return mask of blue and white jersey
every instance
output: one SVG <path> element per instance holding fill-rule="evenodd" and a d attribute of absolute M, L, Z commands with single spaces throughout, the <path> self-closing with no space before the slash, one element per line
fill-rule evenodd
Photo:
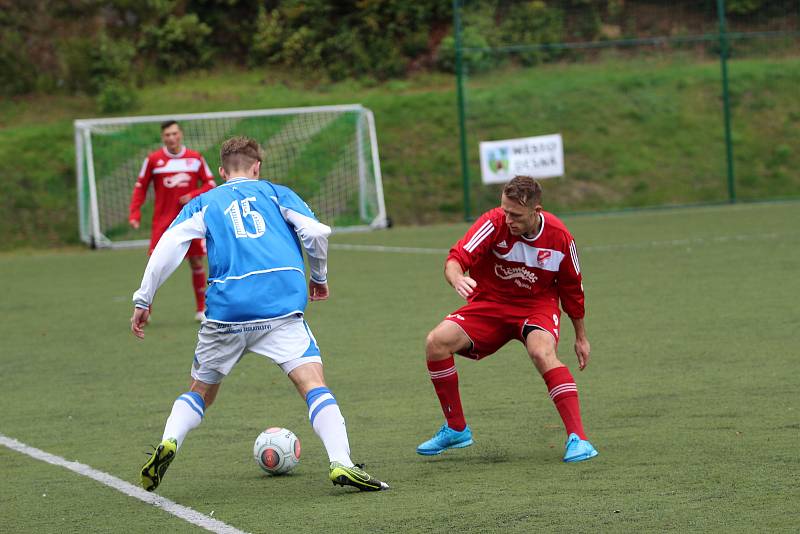
<path fill-rule="evenodd" d="M 302 249 L 307 253 L 312 280 L 321 283 L 326 282 L 328 237 L 331 229 L 318 221 L 304 201 L 289 188 L 266 181 L 241 177 L 232 179 L 220 186 L 197 197 L 187 203 L 160 240 L 150 259 L 139 290 L 134 295 L 134 304 L 139 307 L 149 306 L 157 289 L 176 268 L 184 257 L 192 239 L 205 238 L 208 252 L 209 274 L 206 296 L 207 320 L 224 323 L 238 323 L 277 318 L 304 312 L 308 299 Z"/>

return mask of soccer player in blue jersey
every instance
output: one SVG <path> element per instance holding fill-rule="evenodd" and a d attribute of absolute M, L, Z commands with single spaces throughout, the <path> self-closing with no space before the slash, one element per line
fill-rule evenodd
<path fill-rule="evenodd" d="M 130 328 L 136 337 L 143 338 L 151 303 L 158 288 L 179 265 L 193 239 L 206 238 L 210 274 L 206 296 L 206 319 L 201 326 L 191 370 L 190 389 L 176 399 L 166 423 L 161 442 L 141 470 L 141 484 L 148 492 L 157 488 L 189 431 L 198 426 L 216 397 L 222 380 L 246 352 L 251 351 L 274 361 L 288 376 L 307 403 L 310 423 L 325 446 L 330 461 L 329 478 L 336 485 L 350 485 L 364 491 L 388 490 L 388 485 L 371 476 L 352 462 L 345 423 L 335 398 L 325 384 L 319 348 L 303 316 L 307 300 L 327 300 L 327 251 L 330 228 L 318 221 L 303 200 L 288 188 L 259 179 L 262 156 L 258 142 L 244 137 L 235 137 L 222 144 L 220 175 L 226 183 L 189 201 L 158 242 L 145 271 L 141 286 L 133 295 L 134 307 Z M 307 254 L 310 270 L 310 280 L 306 289 L 303 249 Z"/>

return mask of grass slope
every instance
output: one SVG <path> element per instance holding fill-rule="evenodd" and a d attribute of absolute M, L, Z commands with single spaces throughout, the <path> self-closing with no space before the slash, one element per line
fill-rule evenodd
<path fill-rule="evenodd" d="M 284 527 L 299 532 L 381 532 L 686 531 L 792 531 L 800 521 L 796 439 L 800 416 L 796 400 L 796 307 L 800 212 L 795 202 L 566 218 L 580 248 L 588 302 L 587 326 L 594 353 L 588 370 L 577 374 L 587 430 L 601 455 L 587 464 L 562 465 L 563 429 L 541 381 L 516 342 L 483 362 L 458 361 L 465 411 L 477 439 L 473 447 L 430 458 L 417 457 L 413 448 L 440 425 L 441 415 L 423 363 L 424 334 L 460 302 L 441 277 L 443 253 L 397 254 L 332 249 L 330 263 L 332 300 L 309 305 L 308 319 L 324 353 L 327 379 L 347 419 L 354 457 L 393 484 L 392 492 L 359 495 L 331 486 L 325 477 L 326 456 L 307 422 L 305 406 L 278 369 L 250 354 L 226 381 L 204 423 L 191 434 L 159 491 L 165 496 L 249 532 L 270 532 Z M 143 251 L 69 251 L 0 254 L 3 278 L 13 281 L 0 299 L 3 389 L 0 393 L 0 433 L 134 482 L 148 445 L 157 441 L 173 399 L 184 391 L 196 336 L 188 271 L 184 265 L 161 289 L 146 340 L 139 342 L 128 333 L 129 301 L 145 263 Z M 9 532 L 147 530 L 191 530 L 166 514 L 68 472 L 0 449 L 4 471 L 14 483 L 0 485 L 0 520 Z M 294 474 L 276 479 L 260 474 L 250 455 L 257 432 L 273 424 L 293 429 L 303 442 L 303 462 Z M 461 224 L 335 236 L 334 243 L 394 245 L 446 249 L 466 228 Z M 575 369 L 568 326 L 560 350 L 563 361 Z"/>
<path fill-rule="evenodd" d="M 551 181 L 549 206 L 568 211 L 650 205 L 719 201 L 727 198 L 718 63 L 675 55 L 670 59 L 628 60 L 612 59 L 593 64 L 554 65 L 530 69 L 501 70 L 468 79 L 467 104 L 472 180 L 478 181 L 477 143 L 482 140 L 562 132 L 565 138 L 567 178 Z M 398 223 L 426 223 L 458 220 L 463 210 L 453 78 L 442 75 L 425 75 L 372 87 L 353 81 L 309 88 L 290 75 L 262 72 L 221 71 L 183 76 L 139 91 L 139 107 L 128 114 L 160 114 L 361 102 L 375 111 L 388 209 Z M 0 102 L 0 224 L 1 246 L 75 242 L 77 229 L 74 184 L 74 154 L 71 119 L 97 115 L 89 98 L 39 97 Z M 800 186 L 800 151 L 800 104 L 794 94 L 800 82 L 800 62 L 797 58 L 741 59 L 730 62 L 738 194 L 745 199 L 797 196 Z M 498 190 L 474 184 L 475 212 L 494 204 Z"/>

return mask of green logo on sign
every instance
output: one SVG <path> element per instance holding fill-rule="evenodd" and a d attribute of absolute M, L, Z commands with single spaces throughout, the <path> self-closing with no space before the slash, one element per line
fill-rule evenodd
<path fill-rule="evenodd" d="M 509 167 L 508 148 L 495 148 L 490 151 L 489 156 L 489 167 L 492 172 L 497 174 L 507 172 Z"/>

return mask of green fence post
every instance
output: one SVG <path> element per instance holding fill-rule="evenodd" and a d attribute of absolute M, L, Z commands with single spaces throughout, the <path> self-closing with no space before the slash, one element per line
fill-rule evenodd
<path fill-rule="evenodd" d="M 461 0 L 453 0 L 453 16 L 456 62 L 457 100 L 460 138 L 460 150 L 462 173 L 462 180 L 464 211 L 464 217 L 466 221 L 471 221 L 470 181 L 468 163 L 465 118 L 462 44 Z"/>
<path fill-rule="evenodd" d="M 727 179 L 729 199 L 729 203 L 736 203 L 736 198 L 734 168 L 733 157 L 733 150 L 731 132 L 731 124 L 729 90 L 727 62 L 729 51 L 726 23 L 725 6 L 725 0 L 717 0 L 719 23 L 720 57 L 721 65 L 723 100 L 724 121 L 726 152 L 727 174 Z"/>

